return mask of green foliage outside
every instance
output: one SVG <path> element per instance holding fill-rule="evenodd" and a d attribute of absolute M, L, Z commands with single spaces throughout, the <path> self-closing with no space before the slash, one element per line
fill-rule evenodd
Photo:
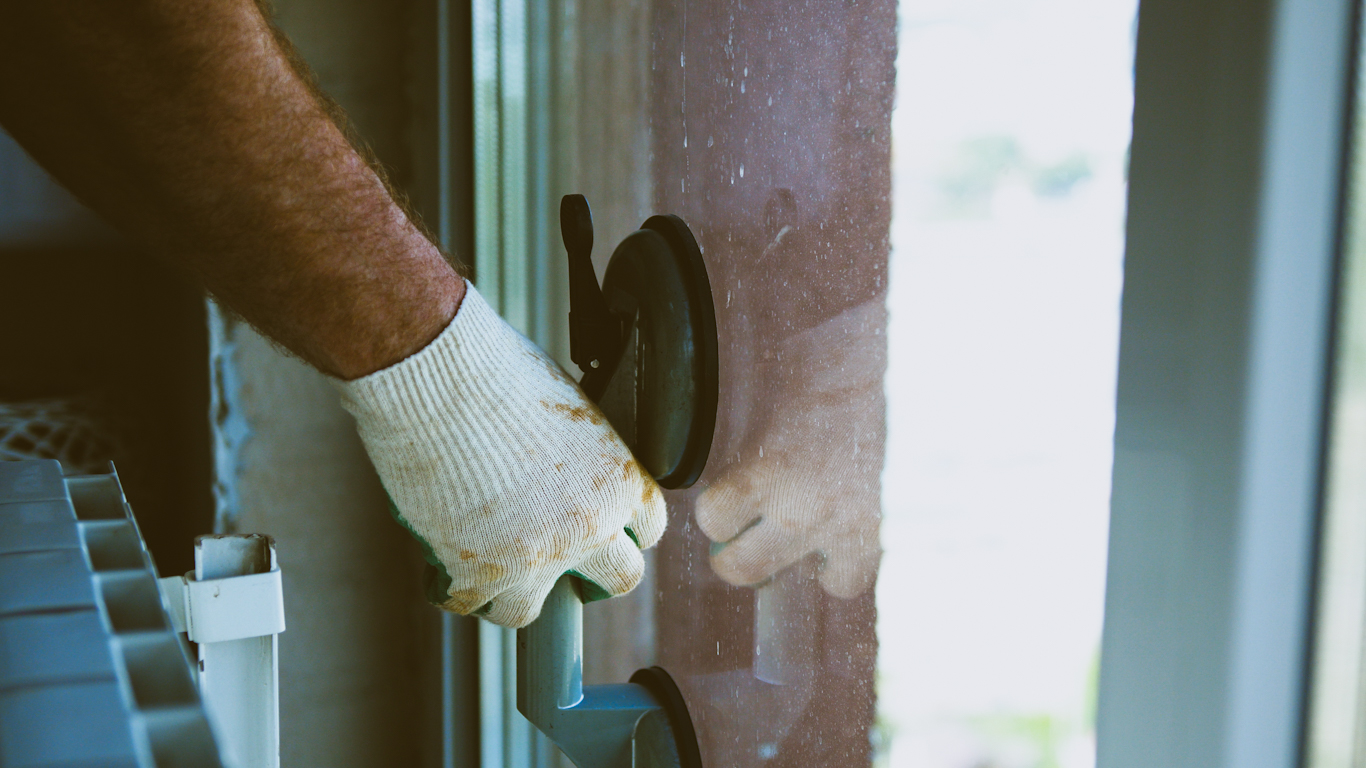
<path fill-rule="evenodd" d="M 980 218 L 989 215 L 992 197 L 1003 182 L 1012 177 L 1021 178 L 1036 196 L 1043 198 L 1064 198 L 1071 194 L 1080 183 L 1089 179 L 1093 174 L 1090 162 L 1084 154 L 1074 153 L 1054 163 L 1040 163 L 1029 157 L 1014 138 L 1006 136 L 984 136 L 964 141 L 939 177 L 937 184 L 945 214 L 950 218 Z"/>

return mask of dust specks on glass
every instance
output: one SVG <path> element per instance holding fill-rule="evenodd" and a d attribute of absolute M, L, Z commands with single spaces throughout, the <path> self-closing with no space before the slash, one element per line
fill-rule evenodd
<path fill-rule="evenodd" d="M 652 561 L 653 591 L 627 622 L 594 622 L 586 631 L 586 675 L 614 683 L 625 677 L 608 659 L 628 656 L 669 669 L 688 701 L 708 766 L 1086 766 L 1089 681 L 1099 637 L 1118 300 L 1133 0 L 940 0 L 813 2 L 786 0 L 660 0 L 648 5 L 577 0 L 576 190 L 593 199 L 605 241 L 615 242 L 655 211 L 679 214 L 698 236 L 713 288 L 721 347 L 721 387 L 717 431 L 706 471 L 695 488 L 669 492 L 671 524 Z"/>
<path fill-rule="evenodd" d="M 649 118 L 654 160 L 648 170 L 656 206 L 696 224 L 716 296 L 722 351 L 721 402 L 717 434 L 707 471 L 696 488 L 670 496 L 675 525 L 657 558 L 656 644 L 659 661 L 673 672 L 693 708 L 705 761 L 715 765 L 866 764 L 871 761 L 876 646 L 874 584 L 879 558 L 880 480 L 885 429 L 883 374 L 886 366 L 885 303 L 891 185 L 890 136 L 896 15 L 892 0 L 794 6 L 781 2 L 697 2 L 656 4 L 651 28 L 653 56 L 681 62 L 679 68 L 652 67 Z"/>

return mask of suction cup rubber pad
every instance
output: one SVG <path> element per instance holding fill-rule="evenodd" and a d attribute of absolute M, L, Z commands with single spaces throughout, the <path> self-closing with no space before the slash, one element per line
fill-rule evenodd
<path fill-rule="evenodd" d="M 697 243 L 684 222 L 674 215 L 652 216 L 641 228 L 622 241 L 613 254 L 603 282 L 603 293 L 612 312 L 633 319 L 637 333 L 636 432 L 635 455 L 664 488 L 686 488 L 696 481 L 705 466 L 714 434 L 718 394 L 718 347 L 714 306 L 708 277 Z"/>
<path fill-rule="evenodd" d="M 700 750 L 695 729 L 684 698 L 671 676 L 661 667 L 656 666 L 637 670 L 628 681 L 646 688 L 661 704 L 669 721 L 681 768 L 702 768 Z"/>

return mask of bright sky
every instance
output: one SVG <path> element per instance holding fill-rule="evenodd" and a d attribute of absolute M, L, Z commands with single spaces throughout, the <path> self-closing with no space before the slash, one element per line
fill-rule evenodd
<path fill-rule="evenodd" d="M 1097 657 L 1102 616 L 1125 192 L 1123 169 L 1130 128 L 1134 0 L 905 0 L 901 6 L 894 144 L 894 206 L 890 328 L 888 471 L 884 474 L 883 564 L 879 583 L 880 711 L 895 734 L 887 757 L 896 768 L 972 768 L 983 763 L 1008 768 L 1043 765 L 1043 755 L 1018 738 L 991 736 L 982 717 L 1050 715 L 1072 731 L 1058 734 L 1058 761 L 1065 768 L 1093 765 L 1093 749 L 1084 721 L 1089 676 Z M 1052 169 L 1083 168 L 1067 194 L 1039 194 L 1038 187 Z M 1008 161 L 993 161 L 983 147 L 1015 147 Z"/>

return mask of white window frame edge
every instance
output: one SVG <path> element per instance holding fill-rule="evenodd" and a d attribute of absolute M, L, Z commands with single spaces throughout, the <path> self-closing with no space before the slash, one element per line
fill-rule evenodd
<path fill-rule="evenodd" d="M 1366 346 L 1366 106 L 1360 97 L 1366 79 L 1358 30 L 1357 68 L 1344 218 L 1332 404 L 1320 542 L 1313 659 L 1305 753 L 1306 768 L 1343 768 L 1357 764 L 1366 748 L 1366 594 L 1366 418 L 1366 361 L 1358 352 Z"/>
<path fill-rule="evenodd" d="M 1098 718 L 1098 765 L 1102 768 L 1174 767 L 1293 768 L 1301 764 L 1330 348 L 1354 12 L 1352 0 L 1146 0 L 1140 9 L 1134 134 L 1122 328 L 1110 553 Z"/>

